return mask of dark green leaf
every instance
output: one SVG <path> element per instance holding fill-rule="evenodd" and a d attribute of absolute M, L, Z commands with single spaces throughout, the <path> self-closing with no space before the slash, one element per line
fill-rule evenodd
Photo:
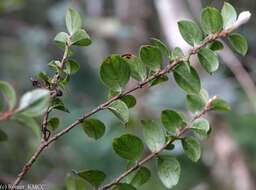
<path fill-rule="evenodd" d="M 111 105 L 107 108 L 115 115 L 116 115 L 116 117 L 120 119 L 121 122 L 125 124 L 126 123 L 128 122 L 129 118 L 129 109 L 126 104 L 122 101 L 121 100 L 117 100 L 110 104 Z"/>
<path fill-rule="evenodd" d="M 189 159 L 195 162 L 197 162 L 200 158 L 201 154 L 201 150 L 200 143 L 196 140 L 195 139 L 190 137 L 185 137 L 187 138 L 182 139 L 182 145 L 185 152 L 185 153 Z"/>
<path fill-rule="evenodd" d="M 45 84 L 49 85 L 49 79 L 50 81 L 49 77 L 46 72 L 39 72 L 37 75 L 38 78 L 44 82 L 45 82 Z"/>
<path fill-rule="evenodd" d="M 188 109 L 192 112 L 199 112 L 203 110 L 208 100 L 208 93 L 203 89 L 202 89 L 199 94 L 188 94 L 186 97 L 187 105 Z"/>
<path fill-rule="evenodd" d="M 141 60 L 141 59 L 133 55 L 131 57 L 127 58 L 124 59 L 128 62 L 130 69 L 131 73 L 131 77 L 135 79 L 136 80 L 141 81 L 145 80 L 147 76 L 147 72 L 146 68 L 144 64 Z"/>
<path fill-rule="evenodd" d="M 155 38 L 151 38 L 152 41 L 154 46 L 158 47 L 160 50 L 163 56 L 167 57 L 168 59 L 170 55 L 170 51 L 166 44 L 165 44 L 160 40 Z"/>
<path fill-rule="evenodd" d="M 58 47 L 62 48 L 66 48 L 64 47 L 66 46 L 68 42 L 68 38 L 69 38 L 67 33 L 63 32 L 58 33 L 55 37 L 54 40 L 54 41 Z"/>
<path fill-rule="evenodd" d="M 105 173 L 101 172 L 103 171 L 95 170 L 89 170 L 85 171 L 80 171 L 76 173 L 79 176 L 85 180 L 93 186 L 98 187 L 100 186 L 105 179 L 106 177 Z"/>
<path fill-rule="evenodd" d="M 161 120 L 166 129 L 172 132 L 176 132 L 176 129 L 184 127 L 185 123 L 186 124 L 183 119 L 181 115 L 177 112 L 173 110 L 165 110 L 161 112 Z"/>
<path fill-rule="evenodd" d="M 121 101 L 122 101 L 126 104 L 128 108 L 131 108 L 135 106 L 136 104 L 136 98 L 134 96 L 130 95 L 126 95 L 126 96 L 121 97 Z"/>
<path fill-rule="evenodd" d="M 100 138 L 104 135 L 105 131 L 105 127 L 104 123 L 97 119 L 95 119 L 91 118 L 93 119 L 88 119 L 82 122 L 82 124 L 81 124 L 85 133 L 90 137 L 95 139 L 96 140 Z"/>
<path fill-rule="evenodd" d="M 122 87 L 123 87 L 128 83 L 130 76 L 130 69 L 128 64 L 125 60 L 125 59 L 118 55 L 113 55 L 111 56 L 106 58 L 101 65 L 100 70 L 100 75 L 101 79 L 106 86 L 111 89 L 115 91 L 121 91 Z"/>
<path fill-rule="evenodd" d="M 158 122 L 149 120 L 150 121 L 142 121 L 143 127 L 143 133 L 145 142 L 150 150 L 153 152 L 157 151 L 162 148 L 165 143 L 165 134 L 163 130 L 159 124 Z"/>
<path fill-rule="evenodd" d="M 216 71 L 218 69 L 219 65 L 219 61 L 217 55 L 211 50 L 207 48 L 203 48 L 199 50 L 198 54 L 198 58 L 201 64 L 207 72 L 211 74 L 212 73 Z"/>
<path fill-rule="evenodd" d="M 189 69 L 187 65 L 183 63 L 181 63 L 175 68 L 174 72 L 174 76 L 175 80 L 180 87 L 188 93 L 191 94 L 195 93 L 195 94 L 199 93 L 201 88 L 201 84 L 200 79 L 195 69 L 192 67 Z"/>
<path fill-rule="evenodd" d="M 148 68 L 151 71 L 156 71 L 160 70 L 162 63 L 163 60 L 162 59 L 161 51 L 157 47 L 149 45 L 144 45 L 146 46 L 142 46 L 140 50 L 140 57 L 143 62 Z"/>
<path fill-rule="evenodd" d="M 7 141 L 8 139 L 8 137 L 6 133 L 0 129 L 0 142 Z"/>
<path fill-rule="evenodd" d="M 221 99 L 217 98 L 218 99 L 214 99 L 211 103 L 210 109 L 215 111 L 228 112 L 231 110 L 231 109 L 228 103 L 225 101 Z"/>
<path fill-rule="evenodd" d="M 115 152 L 121 157 L 128 160 L 136 160 L 140 159 L 143 153 L 144 146 L 143 145 L 142 141 L 137 137 L 133 135 L 127 134 L 123 135 L 118 138 L 115 138 L 113 141 L 112 145 Z"/>
<path fill-rule="evenodd" d="M 173 49 L 171 53 L 171 60 L 179 59 L 180 58 L 184 57 L 184 54 L 182 50 L 180 49 L 182 48 L 177 47 Z"/>
<path fill-rule="evenodd" d="M 168 79 L 168 76 L 164 75 L 150 82 L 150 85 L 153 86 L 160 84 L 164 82 L 168 81 L 169 77 Z"/>
<path fill-rule="evenodd" d="M 32 117 L 42 115 L 47 109 L 49 104 L 50 98 L 50 93 L 48 90 L 44 89 L 36 89 L 26 93 L 21 97 L 20 102 L 18 109 L 18 112 L 22 112 L 22 114 Z"/>
<path fill-rule="evenodd" d="M 9 110 L 11 110 L 15 107 L 16 103 L 16 94 L 14 88 L 8 83 L 4 81 L 0 81 L 0 91 L 4 96 L 7 102 L 8 102 Z"/>
<path fill-rule="evenodd" d="M 71 35 L 73 34 L 80 29 L 82 24 L 80 16 L 78 12 L 70 8 L 69 8 L 66 15 L 66 26 L 68 31 Z"/>
<path fill-rule="evenodd" d="M 208 48 L 212 50 L 213 51 L 218 51 L 224 49 L 224 46 L 220 41 L 216 40 L 215 41 L 210 44 L 209 44 Z"/>
<path fill-rule="evenodd" d="M 88 34 L 85 30 L 81 29 L 80 29 L 74 33 L 71 37 L 71 43 L 72 45 L 83 46 L 89 46 L 92 42 Z"/>
<path fill-rule="evenodd" d="M 55 109 L 60 110 L 64 112 L 70 113 L 68 109 L 67 109 L 62 101 L 63 100 L 61 100 L 58 98 L 54 98 L 53 102 L 52 100 L 52 105 L 51 109 Z"/>
<path fill-rule="evenodd" d="M 245 37 L 238 33 L 233 33 L 229 35 L 228 39 L 231 45 L 237 53 L 238 53 L 244 56 L 244 54 L 245 56 L 248 50 L 248 45 L 247 41 Z"/>
<path fill-rule="evenodd" d="M 74 60 L 71 60 L 71 59 L 65 62 L 66 69 L 65 67 L 65 72 L 67 72 L 69 74 L 73 74 L 79 71 L 80 67 L 79 63 Z"/>
<path fill-rule="evenodd" d="M 213 33 L 220 32 L 222 30 L 223 26 L 223 22 L 222 17 L 220 11 L 215 8 L 211 7 L 206 7 L 208 8 L 203 9 L 201 16 L 201 22 L 203 31 L 207 34 L 211 34 Z"/>
<path fill-rule="evenodd" d="M 169 189 L 176 185 L 177 185 L 178 182 L 180 177 L 181 169 L 179 162 L 174 158 L 167 156 L 162 156 L 157 159 L 158 168 L 158 175 L 163 184 Z"/>
<path fill-rule="evenodd" d="M 237 15 L 236 11 L 232 5 L 227 2 L 224 2 L 224 5 L 221 11 L 221 13 L 222 15 L 224 28 L 226 29 L 233 26 L 236 21 L 237 17 Z"/>
<path fill-rule="evenodd" d="M 51 131 L 55 131 L 59 126 L 60 122 L 58 118 L 56 117 L 51 118 L 48 122 L 48 126 Z"/>
<path fill-rule="evenodd" d="M 136 188 L 131 185 L 130 185 L 126 183 L 120 183 L 116 185 L 113 189 L 114 190 L 136 190 Z"/>
<path fill-rule="evenodd" d="M 209 123 L 206 119 L 202 118 L 198 118 L 200 119 L 196 119 L 193 123 L 191 129 L 202 138 L 204 138 L 208 136 L 208 133 L 210 129 Z"/>
<path fill-rule="evenodd" d="M 60 61 L 57 60 L 53 60 L 49 62 L 48 65 L 48 66 L 51 70 L 55 72 L 59 72 L 60 70 Z"/>
<path fill-rule="evenodd" d="M 181 21 L 179 21 L 178 24 L 179 30 L 183 38 L 186 42 L 192 46 L 194 46 L 198 44 L 202 41 L 203 37 L 203 36 L 199 27 L 193 22 L 185 20 Z"/>
<path fill-rule="evenodd" d="M 141 167 L 137 172 L 131 181 L 131 183 L 130 184 L 135 187 L 137 188 L 141 186 L 147 182 L 150 178 L 151 175 L 150 170 L 145 167 Z"/>

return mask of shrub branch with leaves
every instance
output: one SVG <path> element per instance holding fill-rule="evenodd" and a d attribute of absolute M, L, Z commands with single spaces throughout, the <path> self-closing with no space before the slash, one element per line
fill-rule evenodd
<path fill-rule="evenodd" d="M 34 118 L 43 115 L 41 128 L 39 132 L 34 128 L 41 137 L 41 141 L 36 151 L 31 158 L 25 165 L 13 184 L 12 189 L 16 187 L 30 170 L 33 164 L 48 146 L 77 126 L 81 126 L 84 131 L 90 138 L 99 139 L 105 134 L 105 126 L 103 122 L 95 118 L 89 118 L 102 110 L 109 110 L 125 125 L 129 119 L 129 109 L 135 106 L 136 102 L 135 97 L 129 94 L 144 87 L 150 87 L 168 81 L 168 74 L 173 73 L 175 81 L 187 94 L 186 98 L 188 110 L 194 115 L 188 122 L 184 114 L 171 109 L 162 110 L 160 118 L 163 128 L 158 121 L 146 120 L 142 121 L 144 141 L 132 134 L 125 134 L 114 139 L 112 145 L 115 152 L 129 163 L 127 170 L 108 184 L 101 185 L 106 177 L 104 172 L 97 170 L 91 170 L 73 171 L 73 175 L 67 176 L 67 190 L 76 189 L 76 177 L 80 177 L 92 185 L 95 189 L 104 190 L 111 188 L 115 190 L 136 190 L 150 179 L 150 170 L 143 165 L 152 159 L 157 161 L 157 172 L 161 181 L 167 188 L 171 188 L 177 184 L 180 176 L 181 168 L 177 159 L 165 153 L 173 149 L 175 141 L 181 141 L 185 153 L 189 159 L 195 162 L 199 160 L 201 155 L 200 140 L 207 138 L 211 130 L 209 123 L 203 116 L 210 111 L 229 111 L 230 107 L 225 101 L 215 96 L 209 99 L 207 91 L 201 87 L 201 82 L 196 70 L 190 63 L 191 56 L 196 55 L 202 67 L 210 74 L 214 73 L 219 67 L 219 61 L 217 52 L 223 49 L 223 43 L 218 39 L 227 38 L 229 43 L 238 54 L 245 55 L 248 49 L 247 41 L 242 35 L 233 31 L 249 20 L 251 14 L 247 11 L 242 13 L 238 16 L 233 6 L 225 2 L 221 11 L 212 7 L 208 7 L 202 10 L 200 28 L 196 23 L 186 20 L 178 22 L 179 30 L 184 40 L 193 47 L 186 56 L 178 46 L 171 51 L 164 43 L 157 39 L 152 39 L 152 43 L 141 47 L 138 56 L 129 54 L 118 55 L 114 54 L 106 58 L 100 66 L 100 78 L 109 91 L 108 100 L 90 112 L 82 116 L 61 131 L 55 132 L 60 122 L 57 117 L 51 117 L 50 113 L 55 110 L 68 111 L 61 99 L 65 87 L 70 80 L 72 74 L 76 73 L 80 67 L 78 62 L 71 58 L 73 54 L 71 47 L 76 46 L 87 46 L 91 44 L 91 39 L 85 30 L 81 29 L 82 23 L 79 13 L 72 9 L 68 9 L 66 17 L 66 26 L 69 33 L 61 32 L 54 37 L 55 44 L 65 52 L 60 60 L 53 60 L 47 65 L 54 74 L 50 75 L 44 72 L 39 73 L 36 79 L 31 80 L 36 89 L 26 93 L 21 98 L 19 104 L 16 109 L 16 95 L 14 89 L 6 82 L 0 81 L 0 89 L 6 100 L 6 106 L 0 101 L 0 121 L 13 120 L 29 125 L 36 123 Z M 130 89 L 124 90 L 131 77 L 139 83 Z M 0 130 L 0 142 L 8 139 L 7 134 Z M 144 157 L 144 142 L 152 152 Z M 168 59 L 168 64 L 163 68 L 163 62 Z"/>

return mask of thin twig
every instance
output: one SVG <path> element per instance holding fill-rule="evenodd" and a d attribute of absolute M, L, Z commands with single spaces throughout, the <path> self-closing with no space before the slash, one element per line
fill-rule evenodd
<path fill-rule="evenodd" d="M 17 185 L 19 184 L 22 179 L 28 172 L 31 168 L 33 164 L 46 147 L 48 146 L 59 138 L 67 133 L 72 129 L 77 126 L 86 119 L 93 115 L 106 108 L 113 102 L 130 93 L 142 88 L 151 81 L 166 74 L 175 68 L 178 64 L 183 63 L 184 60 L 180 59 L 172 61 L 166 66 L 166 67 L 151 76 L 144 81 L 132 88 L 127 90 L 121 94 L 115 96 L 103 103 L 99 106 L 90 112 L 81 117 L 76 120 L 66 128 L 56 134 L 50 138 L 46 141 L 41 141 L 41 145 L 40 143 L 37 150 L 33 155 L 32 158 L 26 163 L 22 170 L 13 184 L 11 190 L 14 190 Z M 191 55 L 196 54 L 199 50 L 200 49 L 204 47 L 209 43 L 219 38 L 225 37 L 227 35 L 234 30 L 230 29 L 209 36 L 200 44 L 192 49 L 188 55 L 188 59 L 189 59 Z M 148 159 L 143 160 L 136 166 L 134 167 L 139 167 L 141 163 L 142 164 L 150 160 L 150 158 L 146 158 Z M 128 170 L 129 171 L 132 169 Z"/>

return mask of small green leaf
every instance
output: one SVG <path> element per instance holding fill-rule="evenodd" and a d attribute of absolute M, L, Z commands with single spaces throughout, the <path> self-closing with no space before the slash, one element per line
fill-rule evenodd
<path fill-rule="evenodd" d="M 79 176 L 85 180 L 93 186 L 95 187 L 99 187 L 105 179 L 106 177 L 105 173 L 101 171 L 97 170 L 87 170 L 85 171 L 80 171 L 76 173 Z"/>
<path fill-rule="evenodd" d="M 196 71 L 193 67 L 188 68 L 188 67 L 186 64 L 182 63 L 175 68 L 174 72 L 174 76 L 175 80 L 180 87 L 188 93 L 191 94 L 195 93 L 195 94 L 199 93 L 201 88 L 201 84 L 200 79 Z"/>
<path fill-rule="evenodd" d="M 200 143 L 196 140 L 195 139 L 190 137 L 185 137 L 187 138 L 182 139 L 182 145 L 185 152 L 185 153 L 189 159 L 195 162 L 197 162 L 200 158 L 201 154 L 201 150 Z"/>
<path fill-rule="evenodd" d="M 226 29 L 233 26 L 233 25 L 236 21 L 237 17 L 237 15 L 236 11 L 232 5 L 227 2 L 224 2 L 224 5 L 221 11 L 222 16 L 223 20 L 224 29 Z"/>
<path fill-rule="evenodd" d="M 8 140 L 8 137 L 6 133 L 0 129 L 0 142 L 3 142 Z"/>
<path fill-rule="evenodd" d="M 49 69 L 55 72 L 60 72 L 61 68 L 60 70 L 60 61 L 56 60 L 53 60 L 49 62 L 48 65 Z"/>
<path fill-rule="evenodd" d="M 81 28 L 82 23 L 81 18 L 78 12 L 70 8 L 69 8 L 66 15 L 66 25 L 68 32 L 72 35 Z"/>
<path fill-rule="evenodd" d="M 176 185 L 177 185 L 178 182 L 180 177 L 181 169 L 180 165 L 177 159 L 167 156 L 162 156 L 157 159 L 158 168 L 158 175 L 163 184 L 169 189 Z"/>
<path fill-rule="evenodd" d="M 48 122 L 48 126 L 51 131 L 55 131 L 59 126 L 60 122 L 58 118 L 56 117 L 51 118 Z"/>
<path fill-rule="evenodd" d="M 136 190 L 136 188 L 131 185 L 130 185 L 126 183 L 120 183 L 116 185 L 113 189 L 114 190 Z"/>
<path fill-rule="evenodd" d="M 28 116 L 33 117 L 41 115 L 47 110 L 49 104 L 50 98 L 50 93 L 48 90 L 44 89 L 36 89 L 26 93 L 21 97 L 20 102 L 18 109 L 19 110 L 18 112 Z"/>
<path fill-rule="evenodd" d="M 198 58 L 201 64 L 207 72 L 211 74 L 212 73 L 216 71 L 218 69 L 219 65 L 219 61 L 217 55 L 211 50 L 207 48 L 203 48 L 199 50 L 198 54 Z"/>
<path fill-rule="evenodd" d="M 209 44 L 208 48 L 212 50 L 213 51 L 218 51 L 224 49 L 224 46 L 220 41 L 216 40 L 215 41 Z"/>
<path fill-rule="evenodd" d="M 163 56 L 167 57 L 168 59 L 170 55 L 170 51 L 166 44 L 164 43 L 160 40 L 155 38 L 151 38 L 153 45 L 159 48 Z"/>
<path fill-rule="evenodd" d="M 191 21 L 183 20 L 184 21 L 179 21 L 178 24 L 179 30 L 183 38 L 186 42 L 192 46 L 194 46 L 202 41 L 203 37 L 202 33 L 200 29 L 195 23 Z"/>
<path fill-rule="evenodd" d="M 221 99 L 217 98 L 218 99 L 215 99 L 211 102 L 210 109 L 215 111 L 228 112 L 231 110 L 231 109 L 228 103 L 225 101 Z"/>
<path fill-rule="evenodd" d="M 58 47 L 63 48 L 65 48 L 66 44 L 67 46 L 69 36 L 68 35 L 68 34 L 64 32 L 61 32 L 59 33 L 55 36 L 54 41 Z"/>
<path fill-rule="evenodd" d="M 15 107 L 16 103 L 16 94 L 14 88 L 8 83 L 4 81 L 0 81 L 0 91 L 4 96 L 7 102 L 8 102 L 9 110 L 11 110 Z"/>
<path fill-rule="evenodd" d="M 171 53 L 171 60 L 179 59 L 180 58 L 184 57 L 184 54 L 181 48 L 177 47 L 173 49 Z"/>
<path fill-rule="evenodd" d="M 187 106 L 190 111 L 194 113 L 197 112 L 199 112 L 203 110 L 208 100 L 208 97 L 206 98 L 203 89 L 202 89 L 199 94 L 188 94 L 186 97 Z"/>
<path fill-rule="evenodd" d="M 101 79 L 106 86 L 111 89 L 115 91 L 121 91 L 122 87 L 123 87 L 128 83 L 130 76 L 130 69 L 128 64 L 125 60 L 125 59 L 118 55 L 113 55 L 106 58 L 101 65 L 100 70 L 100 75 Z"/>
<path fill-rule="evenodd" d="M 168 81 L 169 77 L 168 79 L 168 76 L 164 75 L 150 82 L 150 85 L 153 86 L 160 84 L 164 82 Z"/>
<path fill-rule="evenodd" d="M 160 70 L 162 63 L 162 57 L 161 52 L 157 47 L 149 45 L 145 45 L 140 48 L 140 57 L 143 62 L 148 68 L 151 71 L 156 71 Z"/>
<path fill-rule="evenodd" d="M 129 121 L 129 109 L 126 104 L 122 101 L 121 100 L 117 100 L 110 104 L 111 105 L 107 108 L 119 119 L 120 119 L 121 122 L 125 124 L 126 123 Z"/>
<path fill-rule="evenodd" d="M 221 14 L 219 10 L 215 8 L 211 7 L 206 7 L 208 8 L 203 9 L 201 16 L 201 22 L 203 31 L 207 34 L 211 34 L 213 33 L 220 32 L 222 30 L 223 26 L 223 22 Z"/>
<path fill-rule="evenodd" d="M 121 157 L 128 160 L 139 160 L 141 157 L 143 153 L 144 145 L 143 147 L 143 142 L 137 137 L 133 135 L 127 134 L 126 134 L 114 139 L 112 145 L 115 152 Z"/>
<path fill-rule="evenodd" d="M 237 53 L 238 53 L 244 56 L 244 54 L 245 56 L 248 50 L 248 43 L 245 37 L 238 33 L 233 33 L 229 35 L 228 39 L 231 45 Z"/>
<path fill-rule="evenodd" d="M 209 133 L 210 127 L 209 123 L 206 119 L 202 118 L 198 118 L 200 119 L 197 119 L 194 121 L 193 122 L 191 129 L 202 138 L 204 138 L 208 136 L 208 131 Z"/>
<path fill-rule="evenodd" d="M 64 71 L 68 74 L 73 74 L 79 71 L 80 67 L 80 64 L 76 61 L 71 59 L 67 61 L 66 60 L 65 65 L 66 67 Z"/>
<path fill-rule="evenodd" d="M 49 85 L 50 84 L 49 81 L 50 80 L 49 77 L 46 72 L 39 72 L 37 75 L 38 79 L 42 80 L 45 84 Z"/>
<path fill-rule="evenodd" d="M 141 167 L 137 172 L 131 181 L 131 183 L 130 184 L 136 188 L 138 188 L 144 184 L 149 180 L 151 175 L 150 170 L 145 167 Z"/>
<path fill-rule="evenodd" d="M 71 39 L 71 43 L 72 45 L 81 46 L 89 46 L 92 42 L 88 34 L 85 30 L 81 29 L 80 29 L 77 31 L 72 35 L 70 41 Z"/>
<path fill-rule="evenodd" d="M 122 101 L 126 104 L 128 108 L 131 108 L 135 106 L 136 104 L 136 98 L 134 96 L 130 95 L 125 95 L 127 96 L 123 96 L 121 97 L 121 101 Z"/>
<path fill-rule="evenodd" d="M 55 109 L 65 112 L 70 113 L 68 109 L 67 109 L 62 101 L 63 100 L 61 100 L 58 98 L 54 98 L 54 99 L 51 104 L 51 106 L 52 104 L 51 109 Z"/>
<path fill-rule="evenodd" d="M 161 120 L 166 129 L 172 132 L 176 132 L 176 129 L 184 127 L 185 123 L 186 124 L 183 119 L 181 115 L 177 112 L 173 110 L 165 110 L 161 112 Z"/>
<path fill-rule="evenodd" d="M 88 119 L 82 122 L 81 124 L 85 133 L 90 137 L 95 139 L 96 140 L 100 138 L 104 135 L 105 131 L 105 127 L 104 123 L 97 119 L 91 118 L 93 119 Z"/>
<path fill-rule="evenodd" d="M 141 59 L 133 55 L 131 57 L 127 58 L 124 59 L 128 62 L 130 69 L 131 73 L 131 77 L 138 81 L 143 81 L 145 80 L 147 76 L 147 72 L 146 68 L 144 64 L 141 60 Z"/>
<path fill-rule="evenodd" d="M 150 121 L 142 121 L 143 127 L 143 133 L 145 142 L 150 150 L 153 152 L 157 151 L 162 148 L 165 143 L 165 133 L 161 127 L 158 122 L 149 120 Z"/>
<path fill-rule="evenodd" d="M 76 190 L 76 188 L 75 177 L 70 174 L 69 173 L 66 177 L 66 186 L 67 190 Z"/>

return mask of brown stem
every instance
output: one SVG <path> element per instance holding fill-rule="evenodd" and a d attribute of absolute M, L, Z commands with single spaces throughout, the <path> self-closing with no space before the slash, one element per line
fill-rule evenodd
<path fill-rule="evenodd" d="M 46 141 L 42 141 L 37 150 L 29 161 L 26 163 L 21 172 L 18 176 L 15 182 L 13 183 L 12 190 L 16 188 L 14 187 L 19 184 L 21 180 L 26 174 L 31 169 L 32 165 L 43 151 L 46 147 L 55 141 L 59 138 L 67 133 L 72 129 L 77 126 L 83 121 L 98 112 L 108 107 L 114 101 L 119 99 L 123 96 L 142 88 L 151 81 L 166 74 L 175 68 L 178 64 L 183 63 L 183 59 L 179 59 L 177 60 L 171 61 L 166 67 L 151 76 L 144 81 L 132 88 L 127 90 L 121 94 L 115 96 L 103 103 L 99 106 L 90 112 L 79 118 L 67 127 L 50 138 Z M 199 49 L 200 49 L 204 47 L 209 43 L 219 38 L 224 37 L 233 30 L 228 30 L 221 32 L 209 36 L 199 45 L 193 48 L 190 52 L 188 56 L 188 60 L 191 55 L 192 55 L 197 53 Z M 152 158 L 146 158 L 140 162 L 136 166 L 135 171 L 139 166 L 140 168 L 140 164 L 143 164 Z M 153 154 L 158 155 L 158 151 Z M 130 174 L 133 170 L 129 169 Z M 64 56 L 65 58 L 65 52 L 64 54 L 63 58 Z M 153 155 L 150 156 L 154 157 Z M 64 60 L 66 59 L 61 59 Z"/>

